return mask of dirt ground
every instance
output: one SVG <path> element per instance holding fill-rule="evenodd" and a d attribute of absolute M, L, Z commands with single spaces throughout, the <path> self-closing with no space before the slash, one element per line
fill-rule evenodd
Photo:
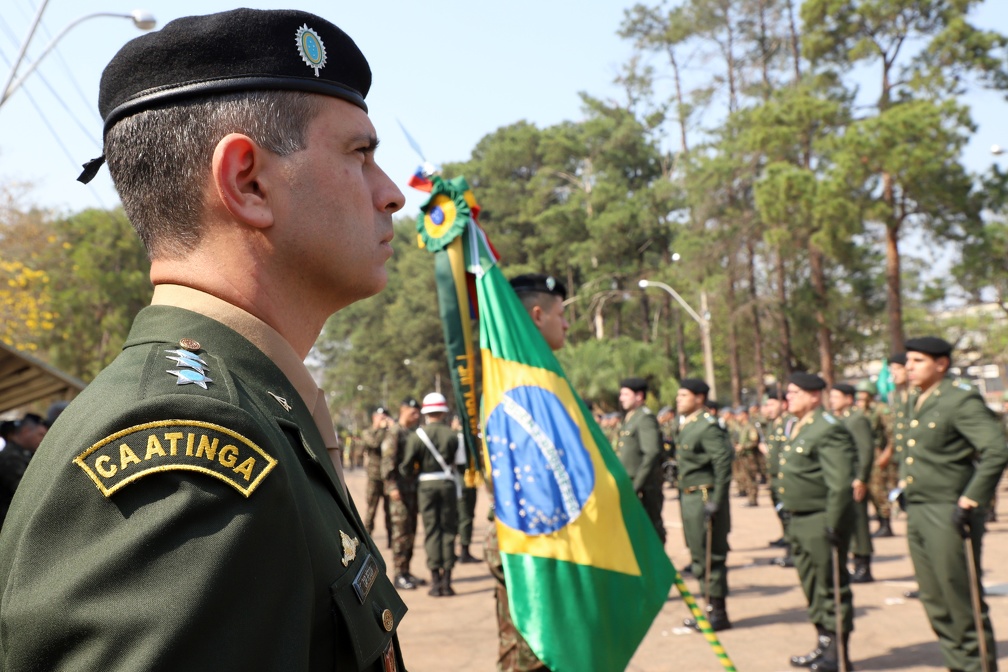
<path fill-rule="evenodd" d="M 779 568 L 768 563 L 782 552 L 767 545 L 781 533 L 765 489 L 757 507 L 748 508 L 743 499 L 733 498 L 728 609 L 734 628 L 717 634 L 738 672 L 772 672 L 791 670 L 789 656 L 810 650 L 816 633 L 806 620 L 805 602 L 795 570 Z M 850 641 L 851 657 L 857 671 L 890 670 L 909 672 L 944 669 L 937 643 L 920 603 L 903 595 L 915 586 L 905 535 L 905 517 L 894 522 L 895 538 L 875 539 L 874 583 L 854 585 L 855 629 Z M 484 564 L 456 564 L 453 585 L 458 595 L 448 598 L 433 598 L 423 588 L 401 594 L 410 609 L 399 631 L 405 661 L 410 672 L 495 671 L 497 647 L 493 582 Z M 689 610 L 674 588 L 627 668 L 633 672 L 679 670 L 716 672 L 724 669 L 701 635 L 680 627 Z M 1003 669 L 1008 669 L 1008 556 L 1008 497 L 1000 496 L 999 521 L 988 525 L 982 560 L 987 597 Z M 668 533 L 667 552 L 677 568 L 688 565 L 688 554 L 682 537 L 679 507 L 675 491 L 666 488 L 663 516 Z M 481 558 L 488 523 L 486 497 L 479 495 L 472 552 Z M 347 471 L 347 483 L 356 502 L 363 504 L 366 478 L 363 468 Z M 412 567 L 413 573 L 428 578 L 420 524 Z M 390 567 L 392 562 L 382 521 L 377 523 L 376 537 Z M 685 579 L 692 593 L 699 593 L 695 580 Z"/>

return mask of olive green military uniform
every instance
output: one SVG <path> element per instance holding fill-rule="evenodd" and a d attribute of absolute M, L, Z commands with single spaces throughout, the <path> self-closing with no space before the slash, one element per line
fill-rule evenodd
<path fill-rule="evenodd" d="M 784 507 L 791 515 L 789 530 L 796 566 L 807 601 L 809 618 L 812 623 L 830 633 L 836 633 L 836 610 L 833 588 L 833 551 L 825 535 L 826 528 L 832 528 L 839 536 L 841 613 L 844 633 L 850 633 L 853 628 L 852 596 L 845 559 L 854 515 L 851 485 L 854 478 L 857 458 L 854 438 L 835 416 L 816 408 L 795 424 L 780 456 L 777 492 Z"/>
<path fill-rule="evenodd" d="M 870 480 L 875 457 L 875 443 L 870 420 L 859 408 L 852 407 L 840 414 L 840 420 L 853 437 L 857 453 L 857 464 L 854 477 L 867 486 Z M 850 550 L 855 557 L 870 558 L 873 552 L 873 545 L 869 526 L 868 507 L 868 494 L 859 502 L 853 502 L 854 518 Z"/>
<path fill-rule="evenodd" d="M 408 439 L 404 461 L 399 465 L 402 476 L 419 478 L 418 497 L 419 512 L 424 525 L 427 565 L 430 570 L 451 570 L 455 562 L 454 541 L 458 531 L 457 486 L 454 470 L 447 472 L 443 469 L 419 436 L 415 432 Z M 458 448 L 458 433 L 442 422 L 431 422 L 422 427 L 448 467 L 452 469 Z"/>
<path fill-rule="evenodd" d="M 684 419 L 680 427 L 676 445 L 679 464 L 679 477 L 681 512 L 684 532 L 691 556 L 692 572 L 703 588 L 709 581 L 710 593 L 709 598 L 725 598 L 728 593 L 726 559 L 729 548 L 727 538 L 731 525 L 729 494 L 732 473 L 733 451 L 725 431 L 714 416 L 702 409 Z M 717 502 L 717 511 L 711 522 L 711 537 L 710 578 L 706 578 L 707 533 L 704 506 L 708 501 Z"/>
<path fill-rule="evenodd" d="M 400 473 L 399 466 L 405 457 L 406 444 L 413 432 L 394 422 L 388 429 L 381 445 L 381 473 L 386 493 L 398 492 L 399 496 L 398 500 L 389 497 L 389 506 L 392 529 L 392 547 L 394 571 L 397 577 L 402 576 L 411 579 L 410 566 L 414 547 L 418 513 L 417 486 L 415 477 L 406 477 Z"/>
<path fill-rule="evenodd" d="M 642 406 L 628 412 L 619 431 L 617 447 L 621 463 L 632 481 L 637 495 L 649 516 L 660 539 L 665 543 L 666 535 L 661 515 L 663 501 L 661 472 L 662 440 L 656 417 L 648 407 Z"/>
<path fill-rule="evenodd" d="M 977 391 L 964 381 L 944 379 L 929 391 L 911 395 L 905 437 L 904 469 L 908 520 L 908 542 L 923 605 L 939 641 L 945 662 L 949 668 L 973 672 L 981 670 L 978 636 L 971 607 L 969 576 L 963 542 L 952 521 L 959 497 L 964 496 L 980 504 L 971 517 L 971 541 L 979 577 L 985 508 L 1008 461 L 1008 448 L 1002 428 Z M 991 671 L 996 669 L 995 641 L 985 602 L 981 596 L 981 610 Z"/>
<path fill-rule="evenodd" d="M 300 365 L 294 351 L 268 352 L 217 320 L 174 306 L 154 305 L 138 313 L 122 352 L 63 413 L 28 468 L 0 536 L 0 632 L 0 668 L 7 670 L 337 670 L 404 670 L 395 630 L 407 609 L 386 576 L 384 563 L 331 461 L 316 417 L 306 397 L 302 387 L 277 367 L 282 355 Z M 326 411 L 332 445 L 337 441 Z"/>
<path fill-rule="evenodd" d="M 753 421 L 735 422 L 732 442 L 736 451 L 736 461 L 738 465 L 736 473 L 740 493 L 747 497 L 749 505 L 753 506 L 757 505 L 757 501 L 760 472 L 758 457 L 759 434 Z"/>
<path fill-rule="evenodd" d="M 789 515 L 779 506 L 780 498 L 778 490 L 779 486 L 780 460 L 783 448 L 797 419 L 789 413 L 784 413 L 772 422 L 766 435 L 767 445 L 767 455 L 766 459 L 768 470 L 768 480 L 772 502 L 780 520 L 785 541 L 788 541 L 788 525 Z M 787 558 L 791 557 L 789 540 Z"/>
<path fill-rule="evenodd" d="M 367 508 L 364 522 L 369 535 L 373 535 L 375 518 L 379 504 L 381 504 L 385 518 L 386 532 L 391 543 L 392 527 L 390 517 L 389 502 L 384 487 L 381 470 L 381 446 L 386 434 L 386 427 L 366 429 L 362 434 L 366 458 L 366 467 L 368 479 L 366 493 Z"/>

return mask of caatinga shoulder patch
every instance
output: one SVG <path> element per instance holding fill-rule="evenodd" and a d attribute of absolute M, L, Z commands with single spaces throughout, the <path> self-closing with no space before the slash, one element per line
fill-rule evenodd
<path fill-rule="evenodd" d="M 102 439 L 73 460 L 90 478 L 106 497 L 145 476 L 172 470 L 195 471 L 223 480 L 248 498 L 276 465 L 278 461 L 249 439 L 223 426 L 197 420 L 164 420 L 132 426 Z"/>

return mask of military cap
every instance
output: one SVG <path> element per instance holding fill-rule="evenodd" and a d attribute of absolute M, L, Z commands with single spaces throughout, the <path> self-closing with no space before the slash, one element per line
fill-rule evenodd
<path fill-rule="evenodd" d="M 620 383 L 620 388 L 627 388 L 634 392 L 645 393 L 648 391 L 648 383 L 644 378 L 634 377 L 624 378 Z"/>
<path fill-rule="evenodd" d="M 856 393 L 855 387 L 847 383 L 836 383 L 832 386 L 834 390 L 836 390 L 847 396 L 853 397 Z"/>
<path fill-rule="evenodd" d="M 373 415 L 383 415 L 388 416 L 390 415 L 387 409 L 383 406 L 377 406 L 373 412 Z"/>
<path fill-rule="evenodd" d="M 419 409 L 421 406 L 419 402 L 414 398 L 410 397 L 403 400 L 401 404 L 402 407 L 407 407 Z"/>
<path fill-rule="evenodd" d="M 856 389 L 859 392 L 866 392 L 872 395 L 876 393 L 877 389 L 875 385 L 868 380 L 862 380 L 857 384 Z"/>
<path fill-rule="evenodd" d="M 712 411 L 716 413 L 718 410 L 719 406 L 717 401 L 712 399 L 705 399 L 704 404 L 708 410 Z"/>
<path fill-rule="evenodd" d="M 449 409 L 446 398 L 441 393 L 433 392 L 428 394 L 424 397 L 421 409 L 421 414 L 442 413 L 449 413 Z"/>
<path fill-rule="evenodd" d="M 894 353 L 890 356 L 889 361 L 892 364 L 897 364 L 905 366 L 907 361 L 905 352 L 900 352 L 898 353 Z"/>
<path fill-rule="evenodd" d="M 702 380 L 693 378 L 685 378 L 680 381 L 680 389 L 685 389 L 696 395 L 708 395 L 710 387 Z"/>
<path fill-rule="evenodd" d="M 259 10 L 242 8 L 214 14 L 184 17 L 171 21 L 160 30 L 137 37 L 124 45 L 106 67 L 102 75 L 99 93 L 99 111 L 104 123 L 104 133 L 123 118 L 144 110 L 190 99 L 255 90 L 281 90 L 307 92 L 340 98 L 367 111 L 364 100 L 371 85 L 371 72 L 367 60 L 352 39 L 338 27 L 315 14 L 294 10 Z M 94 176 L 103 161 L 101 157 L 88 163 L 79 180 L 86 183 Z"/>
<path fill-rule="evenodd" d="M 813 392 L 825 389 L 826 383 L 822 378 L 817 375 L 804 372 L 797 372 L 790 374 L 789 383 L 795 385 L 803 390 Z"/>
<path fill-rule="evenodd" d="M 771 399 L 775 399 L 779 400 L 785 398 L 781 388 L 775 384 L 771 385 L 767 386 L 765 391 L 764 400 Z"/>
<path fill-rule="evenodd" d="M 942 338 L 930 336 L 906 340 L 905 346 L 906 352 L 919 352 L 934 357 L 951 357 L 953 346 Z"/>
<path fill-rule="evenodd" d="M 535 293 L 543 293 L 558 296 L 564 300 L 568 297 L 566 287 L 563 282 L 551 275 L 539 274 L 524 274 L 515 277 L 510 280 L 511 285 L 516 294 Z"/>

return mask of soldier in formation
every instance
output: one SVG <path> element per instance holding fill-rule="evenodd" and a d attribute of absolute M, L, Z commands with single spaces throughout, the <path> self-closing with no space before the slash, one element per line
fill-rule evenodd
<path fill-rule="evenodd" d="M 761 451 L 765 453 L 769 475 L 768 480 L 770 488 L 771 499 L 782 528 L 782 535 L 778 540 L 772 541 L 769 545 L 785 548 L 785 556 L 773 559 L 772 563 L 782 567 L 793 567 L 794 563 L 790 543 L 788 539 L 788 524 L 790 516 L 782 505 L 778 491 L 780 478 L 780 461 L 782 449 L 796 420 L 788 411 L 787 400 L 783 389 L 775 384 L 767 388 L 761 413 L 768 424 L 765 434 L 765 443 L 761 444 Z"/>
<path fill-rule="evenodd" d="M 647 381 L 641 378 L 631 377 L 620 382 L 619 401 L 626 414 L 619 431 L 617 449 L 621 462 L 633 483 L 634 488 L 660 539 L 665 542 L 666 534 L 661 515 L 664 499 L 662 491 L 661 460 L 663 454 L 661 432 L 655 415 L 645 404 L 648 388 Z"/>
<path fill-rule="evenodd" d="M 854 518 L 852 488 L 857 458 L 853 437 L 840 421 L 822 408 L 822 395 L 827 383 L 818 376 L 807 373 L 794 373 L 789 380 L 787 396 L 789 410 L 798 418 L 781 452 L 778 494 L 784 507 L 790 514 L 789 532 L 800 581 L 808 603 L 808 617 L 817 630 L 816 644 L 809 653 L 791 657 L 791 664 L 822 672 L 835 672 L 840 669 L 841 656 L 849 657 L 848 639 L 853 627 L 853 603 L 845 559 Z M 839 574 L 840 604 L 836 602 L 834 591 L 834 571 Z"/>
<path fill-rule="evenodd" d="M 907 537 L 921 600 L 940 645 L 945 663 L 949 669 L 970 672 L 997 669 L 995 640 L 979 577 L 986 508 L 1008 461 L 1008 449 L 1002 427 L 977 391 L 964 381 L 946 377 L 952 358 L 952 345 L 938 337 L 922 337 L 906 341 L 906 373 L 913 388 L 907 406 L 902 475 L 908 520 Z M 978 615 L 970 601 L 972 594 L 977 594 Z M 974 622 L 978 616 L 983 627 L 979 633 Z"/>
<path fill-rule="evenodd" d="M 736 476 L 739 494 L 746 497 L 748 506 L 757 506 L 757 500 L 760 477 L 759 448 L 759 433 L 754 422 L 745 408 L 739 407 L 734 414 L 734 422 L 730 430 L 737 468 L 733 470 Z"/>
<path fill-rule="evenodd" d="M 420 418 L 420 404 L 414 398 L 407 398 L 400 405 L 398 420 L 388 427 L 381 445 L 381 475 L 388 500 L 392 530 L 393 569 L 395 574 L 394 584 L 398 589 L 411 590 L 426 584 L 425 580 L 411 574 L 410 567 L 415 540 L 418 514 L 417 483 L 415 478 L 405 476 L 397 469 L 404 459 L 408 440 L 418 426 Z"/>
<path fill-rule="evenodd" d="M 431 573 L 431 587 L 429 594 L 436 597 L 455 595 L 451 584 L 453 567 L 456 559 L 454 549 L 455 540 L 458 530 L 458 484 L 455 466 L 459 449 L 459 435 L 444 422 L 449 412 L 446 398 L 441 393 L 431 392 L 424 397 L 421 412 L 427 422 L 408 438 L 405 457 L 398 470 L 403 477 L 418 479 L 418 505 L 424 528 L 427 565 Z"/>
<path fill-rule="evenodd" d="M 871 473 L 868 490 L 868 497 L 874 508 L 880 526 L 872 533 L 872 537 L 894 537 L 891 525 L 891 507 L 888 495 L 898 484 L 898 470 L 893 454 L 893 425 L 894 417 L 889 403 L 875 400 L 875 389 L 870 381 L 861 381 L 856 388 L 856 404 L 870 421 L 873 435 L 875 440 L 874 463 Z"/>
<path fill-rule="evenodd" d="M 871 573 L 871 562 L 873 547 L 869 526 L 867 489 L 875 459 L 875 442 L 870 421 L 855 403 L 855 387 L 847 383 L 835 383 L 829 393 L 830 406 L 834 416 L 840 419 L 853 438 L 857 452 L 857 464 L 852 487 L 854 518 L 853 533 L 850 544 L 850 550 L 853 556 L 854 570 L 850 577 L 850 583 L 865 583 L 873 581 Z"/>
<path fill-rule="evenodd" d="M 682 379 L 676 398 L 677 410 L 682 418 L 676 444 L 679 468 L 679 482 L 682 523 L 691 558 L 691 572 L 698 580 L 707 603 L 707 619 L 715 632 L 732 627 L 725 607 L 728 590 L 726 559 L 729 548 L 727 538 L 731 525 L 729 494 L 732 475 L 733 450 L 725 431 L 706 409 L 705 400 L 710 388 L 703 380 Z M 687 627 L 698 627 L 695 619 L 688 618 L 683 621 Z"/>
<path fill-rule="evenodd" d="M 383 510 L 388 544 L 391 548 L 392 527 L 390 515 L 389 502 L 384 486 L 381 470 L 381 447 L 389 427 L 392 422 L 387 410 L 379 405 L 372 414 L 372 426 L 362 433 L 362 442 L 365 450 L 367 475 L 365 527 L 369 535 L 373 535 L 375 518 L 380 503 Z"/>

